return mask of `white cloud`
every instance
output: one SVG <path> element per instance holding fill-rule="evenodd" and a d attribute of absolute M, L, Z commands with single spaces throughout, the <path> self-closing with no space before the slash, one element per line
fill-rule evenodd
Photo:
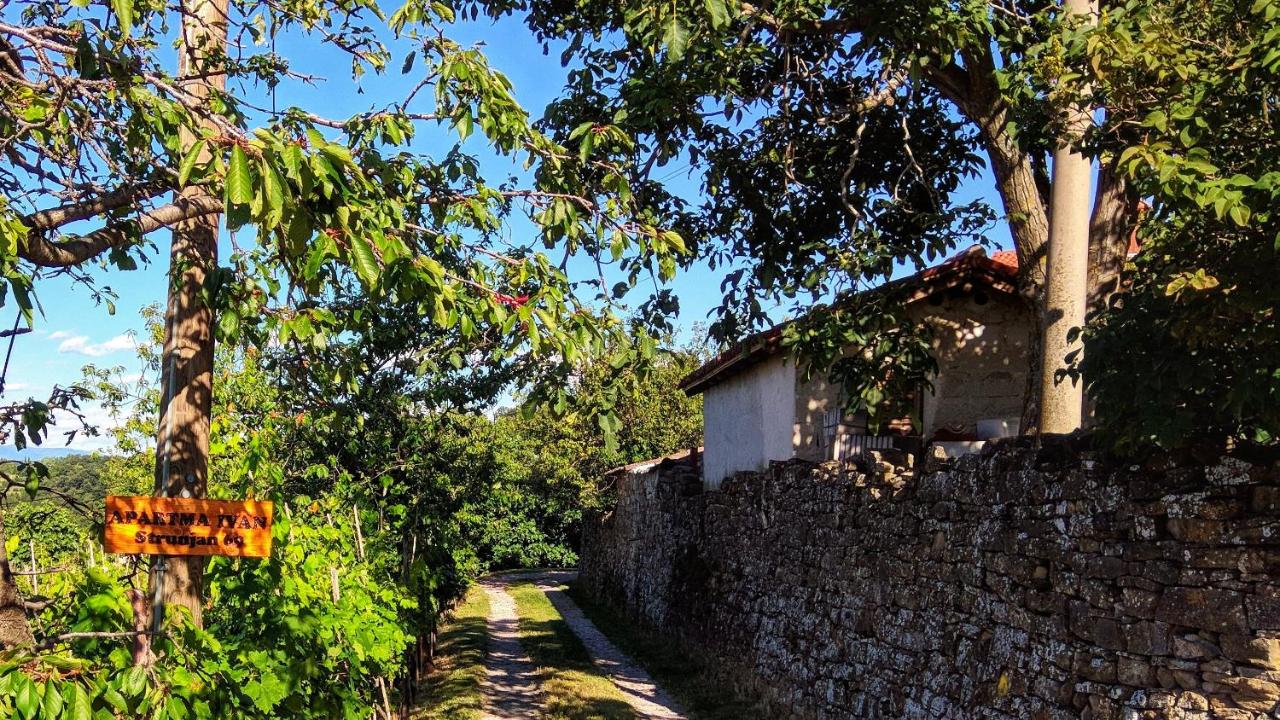
<path fill-rule="evenodd" d="M 84 422 L 95 427 L 100 434 L 95 436 L 79 432 L 67 447 L 71 449 L 90 451 L 108 451 L 114 448 L 115 440 L 110 431 L 121 424 L 120 420 L 114 417 L 104 408 L 95 403 L 82 406 L 80 411 L 84 416 Z M 64 433 L 68 430 L 80 428 L 80 420 L 64 413 L 56 413 L 57 424 L 50 429 L 46 447 L 62 446 L 66 439 Z"/>
<path fill-rule="evenodd" d="M 49 340 L 58 340 L 72 337 L 72 334 L 69 332 L 61 330 L 49 334 Z"/>
<path fill-rule="evenodd" d="M 118 351 L 135 349 L 136 345 L 132 336 L 125 334 L 121 334 L 101 343 L 89 343 L 88 337 L 83 335 L 67 337 L 58 347 L 58 353 L 76 353 L 92 357 L 101 357 Z"/>

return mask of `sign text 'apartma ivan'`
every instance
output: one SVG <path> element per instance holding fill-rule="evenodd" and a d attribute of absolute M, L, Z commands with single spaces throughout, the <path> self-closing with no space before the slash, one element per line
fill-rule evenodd
<path fill-rule="evenodd" d="M 243 557 L 266 557 L 270 555 L 273 503 L 269 501 L 226 501 L 186 498 L 112 496 L 107 498 L 104 543 L 107 552 L 125 554 L 187 555 L 221 555 Z"/>

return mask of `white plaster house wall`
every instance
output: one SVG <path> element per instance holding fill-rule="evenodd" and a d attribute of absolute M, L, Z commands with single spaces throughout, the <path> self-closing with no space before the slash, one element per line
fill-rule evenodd
<path fill-rule="evenodd" d="M 764 470 L 770 461 L 786 459 L 793 455 L 793 436 L 795 428 L 795 410 L 796 370 L 794 364 L 781 356 L 774 356 L 705 390 L 703 399 L 704 421 L 704 484 L 709 488 L 718 488 L 724 479 L 738 472 Z"/>

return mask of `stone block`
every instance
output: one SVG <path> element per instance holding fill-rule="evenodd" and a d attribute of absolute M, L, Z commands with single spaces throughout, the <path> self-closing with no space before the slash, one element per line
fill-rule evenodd
<path fill-rule="evenodd" d="M 1270 671 L 1280 671 L 1280 638 L 1262 637 L 1256 637 L 1244 635 L 1227 634 L 1220 637 L 1220 642 L 1223 654 L 1232 660 L 1250 665 Z"/>
<path fill-rule="evenodd" d="M 1211 681 L 1228 689 L 1230 695 L 1237 705 L 1244 709 L 1260 712 L 1270 712 L 1276 709 L 1280 701 L 1280 685 L 1271 682 L 1258 679 L 1233 676 L 1220 677 L 1215 675 Z M 1206 672 L 1206 680 L 1210 677 Z"/>
<path fill-rule="evenodd" d="M 1280 511 L 1280 487 L 1272 486 L 1256 486 L 1250 489 L 1250 512 L 1261 515 L 1273 515 Z"/>
<path fill-rule="evenodd" d="M 1167 520 L 1167 530 L 1174 539 L 1184 542 L 1197 543 L 1208 543 L 1224 537 L 1227 533 L 1226 524 L 1220 521 L 1204 519 L 1196 517 L 1174 517 Z"/>
<path fill-rule="evenodd" d="M 1121 683 L 1139 688 L 1145 688 L 1150 687 L 1154 679 L 1154 669 L 1148 660 L 1140 657 L 1121 655 L 1117 662 L 1117 680 Z"/>
<path fill-rule="evenodd" d="M 1280 597 L 1275 594 L 1262 595 L 1258 594 L 1249 596 L 1245 601 L 1248 612 L 1248 627 L 1255 631 L 1273 631 L 1280 630 Z M 1273 593 L 1280 592 L 1280 590 L 1272 590 Z"/>
<path fill-rule="evenodd" d="M 1244 602 L 1246 597 L 1236 591 L 1199 587 L 1174 587 L 1164 590 L 1157 605 L 1155 618 L 1172 625 L 1223 632 L 1243 632 L 1249 625 L 1246 619 Z M 1280 604 L 1276 609 L 1280 613 Z"/>
<path fill-rule="evenodd" d="M 1159 622 L 1137 622 L 1127 627 L 1125 632 L 1126 650 L 1131 653 L 1152 656 L 1168 655 L 1171 649 L 1170 636 L 1170 628 L 1167 624 Z"/>
<path fill-rule="evenodd" d="M 1217 657 L 1220 652 L 1218 647 L 1195 635 L 1181 635 L 1173 637 L 1173 655 L 1178 658 L 1190 660 L 1198 660 Z"/>

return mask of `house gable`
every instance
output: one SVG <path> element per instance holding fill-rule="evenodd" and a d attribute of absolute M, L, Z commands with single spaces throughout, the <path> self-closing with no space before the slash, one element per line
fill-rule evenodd
<path fill-rule="evenodd" d="M 939 367 L 932 391 L 919 394 L 917 412 L 925 438 L 978 439 L 982 434 L 978 425 L 1006 427 L 1020 415 L 1027 370 L 1027 348 L 1034 326 L 1031 307 L 1016 292 L 1016 259 L 1001 252 L 990 259 L 976 247 L 940 265 L 888 284 L 885 288 L 906 292 L 908 313 L 934 329 L 934 351 Z M 832 435 L 856 435 L 867 431 L 841 412 L 843 389 L 828 382 L 824 374 L 805 381 L 781 343 L 783 324 L 740 342 L 685 378 L 680 385 L 689 394 L 704 394 L 705 449 L 704 480 L 712 488 L 733 472 L 761 470 L 770 461 L 798 457 L 816 461 L 831 458 Z M 855 296 L 839 302 L 857 302 Z"/>

